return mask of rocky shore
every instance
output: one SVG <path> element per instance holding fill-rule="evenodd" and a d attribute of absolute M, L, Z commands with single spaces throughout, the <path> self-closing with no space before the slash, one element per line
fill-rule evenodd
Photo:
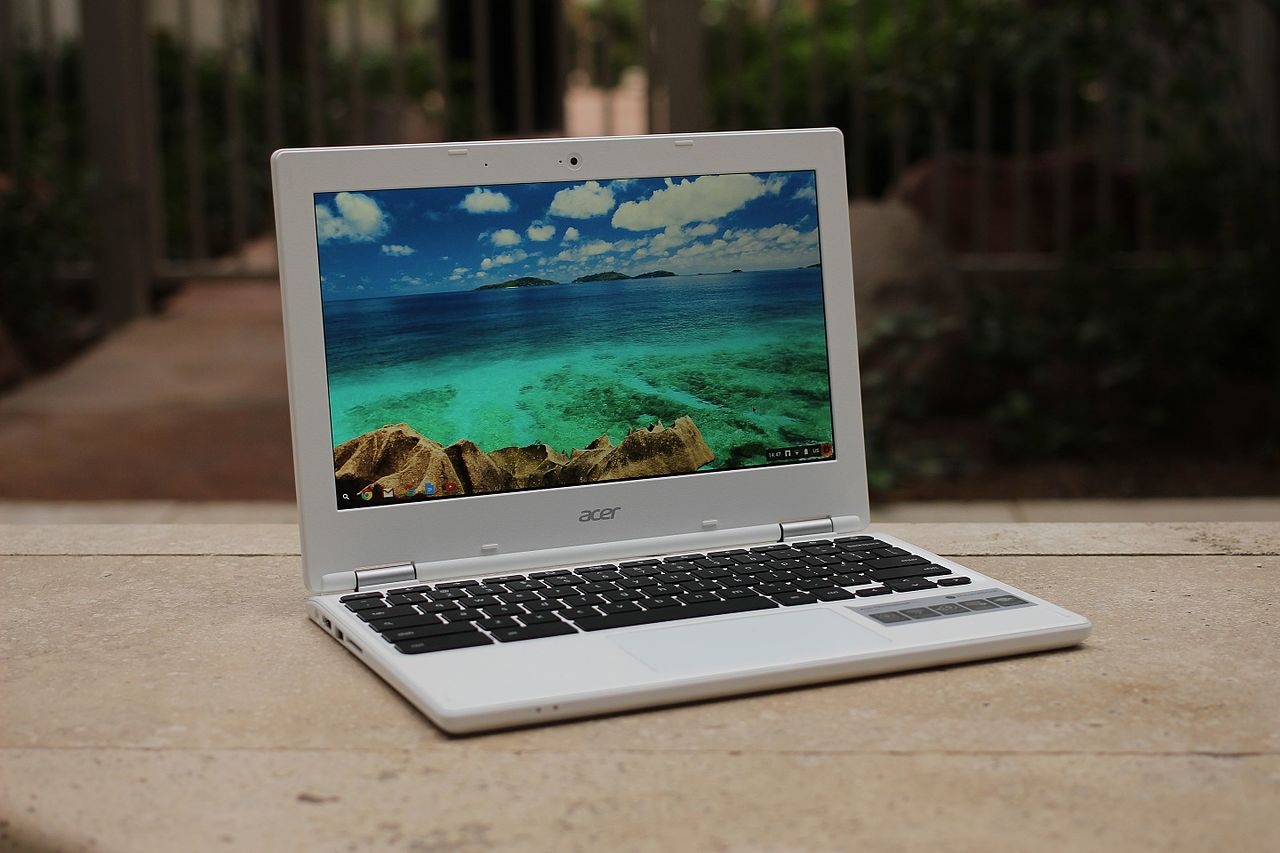
<path fill-rule="evenodd" d="M 340 492 L 358 492 L 369 486 L 393 489 L 396 495 L 430 482 L 440 491 L 446 483 L 457 483 L 457 494 L 478 494 L 518 489 L 568 485 L 692 472 L 715 458 L 692 419 L 685 415 L 666 427 L 661 421 L 647 428 L 631 431 L 616 445 L 604 434 L 582 449 L 571 449 L 567 454 L 542 444 L 506 447 L 485 453 L 474 443 L 463 439 L 446 447 L 418 433 L 406 423 L 388 425 L 345 442 L 334 450 L 335 474 Z"/>

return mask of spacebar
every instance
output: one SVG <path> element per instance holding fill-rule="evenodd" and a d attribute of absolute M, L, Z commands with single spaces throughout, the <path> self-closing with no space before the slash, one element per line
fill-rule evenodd
<path fill-rule="evenodd" d="M 725 614 L 775 608 L 779 605 L 763 597 L 743 598 L 634 612 L 583 618 L 574 621 L 575 625 L 585 631 L 594 631 Z"/>

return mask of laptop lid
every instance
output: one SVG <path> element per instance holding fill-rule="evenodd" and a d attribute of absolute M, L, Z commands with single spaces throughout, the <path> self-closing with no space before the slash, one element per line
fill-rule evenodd
<path fill-rule="evenodd" d="M 352 571 L 387 564 L 416 564 L 418 577 L 446 576 L 463 565 L 474 572 L 617 546 L 626 552 L 660 540 L 691 550 L 789 520 L 836 517 L 842 530 L 861 529 L 868 519 L 842 136 L 837 129 L 795 131 L 284 150 L 272 157 L 304 575 L 312 592 L 348 587 Z"/>

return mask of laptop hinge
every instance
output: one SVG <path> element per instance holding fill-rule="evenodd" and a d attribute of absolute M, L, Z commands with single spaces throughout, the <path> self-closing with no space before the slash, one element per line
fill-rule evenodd
<path fill-rule="evenodd" d="M 833 519 L 829 517 L 818 518 L 780 522 L 781 532 L 781 541 L 805 536 L 829 533 L 833 533 L 835 529 Z"/>
<path fill-rule="evenodd" d="M 355 570 L 356 590 L 378 585 L 394 583 L 402 583 L 416 580 L 417 576 L 415 565 L 411 563 L 402 563 L 363 568 Z"/>

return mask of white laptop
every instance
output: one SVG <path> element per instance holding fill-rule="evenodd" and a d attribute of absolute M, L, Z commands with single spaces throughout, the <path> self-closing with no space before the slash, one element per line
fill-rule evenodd
<path fill-rule="evenodd" d="M 837 129 L 294 150 L 276 152 L 273 168 L 304 573 L 310 618 L 445 731 L 471 732 L 1067 646 L 1089 635 L 1088 619 L 889 535 L 869 531 L 843 140 Z"/>

